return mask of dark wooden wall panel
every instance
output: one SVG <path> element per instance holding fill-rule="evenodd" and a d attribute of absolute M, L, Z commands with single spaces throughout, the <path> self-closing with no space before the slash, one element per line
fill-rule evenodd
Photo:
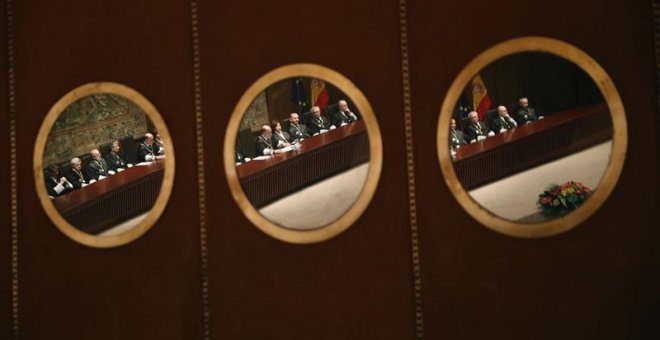
<path fill-rule="evenodd" d="M 189 5 L 188 1 L 67 1 L 55 3 L 47 1 L 16 2 L 16 66 L 20 203 L 20 289 L 21 339 L 199 339 L 201 335 L 201 317 L 199 241 L 197 210 L 196 168 L 193 155 L 195 150 Z M 33 146 L 42 121 L 52 105 L 63 95 L 77 86 L 93 81 L 114 81 L 133 87 L 155 104 L 168 124 L 179 159 L 174 186 L 169 204 L 156 226 L 135 242 L 118 248 L 103 250 L 83 246 L 67 238 L 49 221 L 37 199 L 32 172 Z"/>
<path fill-rule="evenodd" d="M 654 74 L 653 33 L 650 1 L 521 1 L 493 1 L 464 2 L 455 1 L 409 2 L 415 154 L 418 188 L 436 188 L 419 191 L 425 324 L 425 337 L 429 339 L 471 339 L 494 338 L 519 339 L 657 339 L 660 322 L 660 269 L 658 264 L 660 231 L 657 227 L 660 177 L 659 141 Z M 439 109 L 449 86 L 461 69 L 477 54 L 495 44 L 508 39 L 528 35 L 548 36 L 576 45 L 597 60 L 609 74 L 620 92 L 626 110 L 630 133 L 628 154 L 620 181 L 609 199 L 594 216 L 570 232 L 546 239 L 526 240 L 499 235 L 475 222 L 458 204 L 444 183 L 434 148 Z"/>
<path fill-rule="evenodd" d="M 660 339 L 660 232 L 659 228 L 660 154 L 651 1 L 488 0 L 477 2 L 453 1 L 408 1 L 413 126 L 421 248 L 425 339 L 586 339 Z M 415 329 L 401 79 L 398 2 L 337 0 L 322 2 L 201 1 L 199 8 L 202 68 L 211 320 L 212 339 L 414 339 Z M 192 51 L 189 1 L 29 1 L 14 1 L 18 125 L 20 277 L 20 339 L 202 339 L 202 307 Z M 574 44 L 595 58 L 608 72 L 620 92 L 629 119 L 629 149 L 621 180 L 601 210 L 574 230 L 548 239 L 524 240 L 500 235 L 476 223 L 457 203 L 442 179 L 435 148 L 438 112 L 449 86 L 463 66 L 479 53 L 502 40 L 529 35 L 544 35 Z M 275 240 L 258 230 L 241 213 L 228 190 L 222 162 L 225 127 L 240 96 L 256 79 L 276 67 L 301 61 L 332 67 L 353 81 L 371 102 L 383 135 L 383 173 L 373 201 L 356 224 L 337 237 L 315 245 L 294 245 Z M 91 81 L 116 81 L 137 89 L 160 110 L 172 134 L 178 160 L 172 197 L 157 226 L 132 244 L 108 250 L 87 248 L 70 240 L 51 224 L 37 200 L 32 173 L 33 147 L 40 124 L 51 106 L 69 90 Z M 8 120 L 4 0 L 2 4 L 0 108 L 0 176 L 4 181 L 0 193 L 0 339 L 11 339 L 11 279 Z"/>
<path fill-rule="evenodd" d="M 326 2 L 202 2 L 200 14 L 206 162 L 210 233 L 211 328 L 215 339 L 411 339 L 414 335 L 414 314 L 406 178 L 397 3 L 341 1 Z M 261 232 L 245 218 L 229 192 L 221 158 L 225 129 L 234 107 L 246 89 L 261 76 L 279 66 L 300 62 L 320 64 L 335 69 L 353 81 L 364 93 L 372 105 L 383 135 L 384 158 L 382 177 L 374 198 L 362 217 L 344 233 L 328 241 L 308 246 L 288 244 L 274 239 Z"/>
<path fill-rule="evenodd" d="M 3 18 L 0 28 L 0 47 L 1 51 L 0 64 L 0 179 L 1 183 L 0 190 L 0 339 L 11 339 L 11 312 L 12 308 L 11 299 L 12 295 L 11 288 L 11 226 L 10 203 L 10 164 L 9 129 L 9 109 L 8 76 L 7 69 L 8 55 L 6 33 L 6 11 L 5 0 L 0 3 L 0 17 Z"/>

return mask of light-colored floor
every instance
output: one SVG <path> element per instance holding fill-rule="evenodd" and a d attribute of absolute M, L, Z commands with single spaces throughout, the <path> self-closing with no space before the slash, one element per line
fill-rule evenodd
<path fill-rule="evenodd" d="M 571 180 L 580 182 L 592 189 L 596 189 L 609 162 L 611 149 L 611 140 L 563 158 L 545 164 L 478 188 L 469 192 L 470 196 L 488 210 L 501 217 L 511 220 L 517 220 L 539 212 L 536 202 L 539 194 L 551 184 L 562 184 Z"/>
<path fill-rule="evenodd" d="M 319 228 L 336 220 L 347 211 L 356 200 L 362 190 L 367 176 L 369 163 L 365 163 L 315 184 L 270 204 L 259 210 L 262 215 L 277 224 L 291 229 L 304 230 Z"/>
<path fill-rule="evenodd" d="M 148 212 L 137 216 L 118 225 L 106 230 L 97 236 L 111 236 L 119 234 L 131 229 L 137 225 L 147 216 Z"/>

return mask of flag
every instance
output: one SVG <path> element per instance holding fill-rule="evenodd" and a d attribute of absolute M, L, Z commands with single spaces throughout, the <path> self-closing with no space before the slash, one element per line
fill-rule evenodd
<path fill-rule="evenodd" d="M 485 113 L 490 107 L 492 103 L 487 90 L 483 81 L 478 73 L 474 78 L 471 83 L 473 103 L 473 107 L 475 111 L 477 111 L 480 121 L 483 121 L 485 117 Z"/>
<path fill-rule="evenodd" d="M 309 109 L 308 97 L 307 97 L 303 82 L 303 78 L 297 77 L 292 79 L 291 86 L 291 99 L 295 106 L 300 117 L 301 123 L 304 123 L 304 117 L 303 113 L 308 111 Z"/>
<path fill-rule="evenodd" d="M 466 117 L 467 117 L 468 113 L 473 110 L 473 104 L 471 100 L 470 101 L 471 95 L 471 90 L 469 94 L 468 95 L 468 91 L 463 91 L 463 92 L 460 97 L 458 103 L 456 107 L 455 115 L 458 119 L 462 119 Z"/>
<path fill-rule="evenodd" d="M 322 111 L 326 108 L 330 98 L 329 93 L 324 81 L 316 78 L 312 78 L 311 85 L 311 103 L 318 106 Z"/>

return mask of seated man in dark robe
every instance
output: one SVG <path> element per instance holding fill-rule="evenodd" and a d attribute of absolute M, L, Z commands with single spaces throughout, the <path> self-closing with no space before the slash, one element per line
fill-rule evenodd
<path fill-rule="evenodd" d="M 339 110 L 334 114 L 332 119 L 335 126 L 344 126 L 355 121 L 359 119 L 356 114 L 350 111 L 348 104 L 345 100 L 340 100 L 338 103 Z"/>
<path fill-rule="evenodd" d="M 456 129 L 456 123 L 455 119 L 451 118 L 450 128 L 450 132 L 449 136 L 450 140 L 450 146 L 452 149 L 456 149 L 460 148 L 460 146 L 467 144 L 466 138 L 465 137 L 463 131 L 459 130 Z"/>
<path fill-rule="evenodd" d="M 321 111 L 319 106 L 313 106 L 311 109 L 312 116 L 310 120 L 307 124 L 308 130 L 311 135 L 315 135 L 335 128 L 335 126 L 330 124 L 330 123 L 325 117 L 321 116 Z"/>
<path fill-rule="evenodd" d="M 538 119 L 542 117 L 537 117 L 536 113 L 534 108 L 530 107 L 529 104 L 528 98 L 524 97 L 519 99 L 519 108 L 517 113 L 516 120 L 519 124 L 527 124 Z"/>
<path fill-rule="evenodd" d="M 492 130 L 497 133 L 501 133 L 514 128 L 518 125 L 514 119 L 509 116 L 508 111 L 506 107 L 501 105 L 497 109 L 498 116 L 492 120 Z"/>
<path fill-rule="evenodd" d="M 47 191 L 50 197 L 57 197 L 65 194 L 72 191 L 74 187 L 62 173 L 61 175 L 61 168 L 51 165 L 46 169 L 44 178 Z"/>
<path fill-rule="evenodd" d="M 88 176 L 86 171 L 83 171 L 82 166 L 82 162 L 79 158 L 75 157 L 70 161 L 72 166 L 71 170 L 66 176 L 69 183 L 73 184 L 74 190 L 85 186 L 89 184 L 91 180 Z"/>
<path fill-rule="evenodd" d="M 258 156 L 267 155 L 271 155 L 284 152 L 284 149 L 279 149 L 273 146 L 272 141 L 272 130 L 270 126 L 264 125 L 262 128 L 262 132 L 257 138 L 255 145 L 256 152 Z"/>
<path fill-rule="evenodd" d="M 299 115 L 296 113 L 291 113 L 289 121 L 290 121 L 288 132 L 290 136 L 289 142 L 293 142 L 297 140 L 301 140 L 305 138 L 309 138 L 310 136 L 305 125 L 299 124 Z"/>
<path fill-rule="evenodd" d="M 107 162 L 102 158 L 100 153 L 98 149 L 94 149 L 90 151 L 92 159 L 89 163 L 86 169 L 87 174 L 90 179 L 98 180 L 107 177 L 115 172 L 110 173 L 108 167 Z"/>
<path fill-rule="evenodd" d="M 471 111 L 468 115 L 469 123 L 465 128 L 464 132 L 466 139 L 469 143 L 473 143 L 485 139 L 489 136 L 495 135 L 492 131 L 489 131 L 488 127 L 483 122 L 479 122 L 478 117 L 478 113 L 475 111 Z"/>
<path fill-rule="evenodd" d="M 137 153 L 137 157 L 139 162 L 148 162 L 155 161 L 158 159 L 162 159 L 166 157 L 164 154 L 158 155 L 159 150 L 158 146 L 154 142 L 154 136 L 150 133 L 146 133 L 143 141 L 138 147 Z"/>
<path fill-rule="evenodd" d="M 111 144 L 111 150 L 108 154 L 105 159 L 108 166 L 109 171 L 116 171 L 114 172 L 120 171 L 127 167 L 132 166 L 128 162 L 124 154 L 120 150 L 119 142 L 116 141 Z"/>

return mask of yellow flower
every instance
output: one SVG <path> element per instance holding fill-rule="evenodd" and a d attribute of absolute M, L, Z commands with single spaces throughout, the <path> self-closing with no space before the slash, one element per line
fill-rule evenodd
<path fill-rule="evenodd" d="M 555 207 L 560 205 L 560 201 L 556 199 L 554 201 L 553 199 L 552 205 L 555 206 Z"/>

